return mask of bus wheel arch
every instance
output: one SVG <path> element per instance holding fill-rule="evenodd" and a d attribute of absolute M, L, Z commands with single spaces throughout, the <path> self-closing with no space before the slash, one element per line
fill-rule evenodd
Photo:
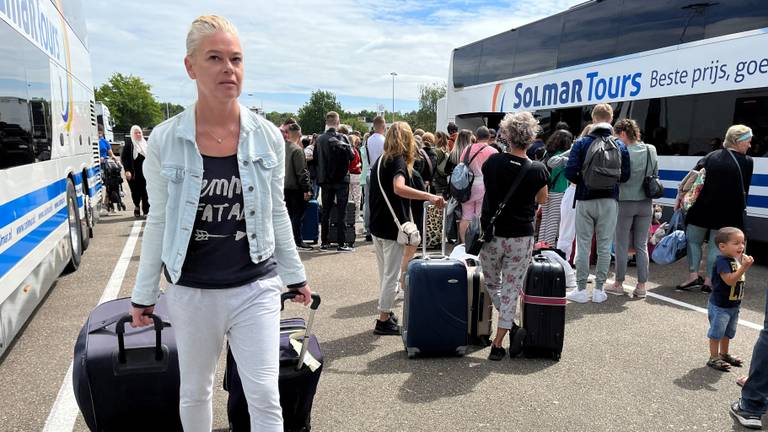
<path fill-rule="evenodd" d="M 90 196 L 90 191 L 87 174 L 87 171 L 84 169 L 81 174 L 82 178 L 83 202 L 83 207 L 85 218 L 81 223 L 82 230 L 82 250 L 85 251 L 89 247 L 90 239 L 94 236 L 93 229 L 95 225 L 95 219 L 93 205 L 93 197 Z"/>

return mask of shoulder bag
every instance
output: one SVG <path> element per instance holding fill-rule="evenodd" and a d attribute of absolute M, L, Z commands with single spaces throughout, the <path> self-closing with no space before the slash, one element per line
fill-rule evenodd
<path fill-rule="evenodd" d="M 645 176 L 643 180 L 643 188 L 646 196 L 651 199 L 657 199 L 663 197 L 664 193 L 664 187 L 659 178 L 658 174 L 655 174 L 653 169 L 649 174 L 648 169 L 651 165 L 650 150 L 646 145 L 646 165 Z"/>

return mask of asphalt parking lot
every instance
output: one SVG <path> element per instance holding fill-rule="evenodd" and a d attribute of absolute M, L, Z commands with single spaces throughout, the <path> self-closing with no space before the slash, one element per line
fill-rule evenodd
<path fill-rule="evenodd" d="M 707 315 L 668 300 L 705 308 L 707 295 L 696 292 L 675 292 L 673 286 L 685 276 L 685 263 L 651 268 L 650 292 L 659 296 L 640 300 L 611 296 L 604 304 L 568 304 L 565 345 L 561 361 L 519 359 L 488 362 L 488 348 L 477 348 L 465 357 L 408 359 L 400 338 L 375 336 L 372 332 L 378 294 L 375 258 L 371 244 L 362 242 L 353 253 L 302 252 L 312 288 L 324 297 L 315 326 L 326 359 L 313 413 L 313 430 L 320 431 L 488 431 L 701 430 L 710 431 L 739 430 L 727 413 L 728 404 L 740 395 L 734 380 L 739 372 L 747 373 L 747 367 L 726 374 L 706 367 L 707 354 Z M 52 411 L 72 421 L 68 430 L 86 431 L 85 424 L 73 408 L 56 401 L 70 363 L 74 341 L 89 311 L 97 304 L 107 286 L 117 287 L 120 296 L 129 296 L 137 270 L 141 240 L 120 259 L 135 223 L 129 212 L 103 218 L 79 271 L 61 277 L 6 356 L 0 362 L 0 431 L 42 431 Z M 768 268 L 759 264 L 747 274 L 747 292 L 740 317 L 749 323 L 739 326 L 731 351 L 748 360 L 764 314 Z M 214 400 L 215 429 L 226 430 L 226 393 L 217 385 Z M 123 278 L 117 282 L 113 271 L 120 261 L 128 265 Z M 286 313 L 299 315 L 305 312 L 294 305 Z M 220 384 L 223 366 L 216 381 Z"/>

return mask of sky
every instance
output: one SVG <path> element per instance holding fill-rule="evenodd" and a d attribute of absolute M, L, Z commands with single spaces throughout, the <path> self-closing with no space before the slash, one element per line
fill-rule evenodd
<path fill-rule="evenodd" d="M 564 10 L 585 0 L 518 0 L 496 1 L 461 0 L 351 0 L 319 1 L 289 0 L 283 1 L 163 0 L 85 0 L 84 5 L 87 14 L 88 36 L 95 85 L 100 86 L 115 72 L 137 75 L 151 85 L 153 93 L 159 101 L 188 105 L 195 100 L 195 83 L 187 77 L 183 64 L 186 34 L 192 21 L 199 15 L 216 14 L 229 18 L 238 29 L 244 52 L 245 76 L 241 102 L 247 106 L 263 107 L 265 111 L 296 112 L 308 99 L 312 91 L 320 89 L 334 92 L 345 111 L 376 110 L 379 105 L 391 110 L 393 85 L 391 72 L 397 73 L 394 82 L 395 111 L 410 111 L 418 108 L 418 85 L 446 82 L 451 52 L 455 48 Z"/>

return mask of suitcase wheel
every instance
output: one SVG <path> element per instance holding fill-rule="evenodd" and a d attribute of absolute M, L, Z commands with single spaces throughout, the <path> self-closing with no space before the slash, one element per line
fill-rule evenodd
<path fill-rule="evenodd" d="M 559 362 L 561 358 L 561 352 L 558 352 L 556 351 L 552 353 L 552 360 L 556 362 Z"/>

